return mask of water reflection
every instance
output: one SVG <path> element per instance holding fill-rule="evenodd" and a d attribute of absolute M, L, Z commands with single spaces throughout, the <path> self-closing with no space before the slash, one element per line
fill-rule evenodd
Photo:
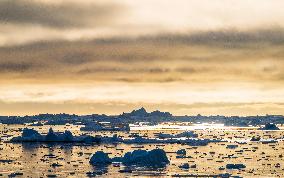
<path fill-rule="evenodd" d="M 281 139 L 284 135 L 282 131 L 273 132 L 269 131 L 245 130 L 198 130 L 194 132 L 197 133 L 199 138 L 217 139 L 221 138 L 229 141 L 222 143 L 211 143 L 205 146 L 194 146 L 178 144 L 146 144 L 142 145 L 132 144 L 103 144 L 99 145 L 93 144 L 89 145 L 83 144 L 73 144 L 69 143 L 57 144 L 28 143 L 18 144 L 0 142 L 0 159 L 5 161 L 0 161 L 0 173 L 6 177 L 12 173 L 23 173 L 23 177 L 43 177 L 55 175 L 58 177 L 85 177 L 102 174 L 107 177 L 123 177 L 142 176 L 146 177 L 151 176 L 155 177 L 160 176 L 197 175 L 216 175 L 230 173 L 228 174 L 250 177 L 256 177 L 260 176 L 267 177 L 275 176 L 284 177 L 283 162 L 283 158 L 284 142 L 280 140 L 275 143 L 268 143 L 264 144 L 257 141 L 249 141 L 253 137 L 259 137 L 263 139 Z M 170 161 L 170 164 L 162 168 L 152 168 L 132 166 L 125 166 L 119 163 L 114 163 L 107 166 L 91 166 L 89 162 L 91 155 L 97 151 L 103 151 L 109 154 L 110 158 L 117 157 L 121 157 L 127 152 L 138 149 L 152 150 L 158 148 L 165 150 Z M 14 126 L 10 128 L 6 126 L 5 132 L 1 132 L 1 137 L 9 138 L 22 134 L 18 129 L 24 126 Z M 166 130 L 168 131 L 136 131 L 130 133 L 142 136 L 153 137 L 160 132 L 171 134 L 177 134 L 181 131 Z M 230 170 L 225 168 L 227 163 L 241 163 L 247 166 L 244 170 Z M 88 134 L 97 135 L 107 135 L 118 134 L 118 136 L 129 137 L 129 134 L 124 132 L 98 132 L 96 133 L 88 132 Z M 181 149 L 185 149 L 186 153 L 184 157 L 178 157 L 176 152 Z M 48 131 L 49 127 L 44 126 L 36 129 L 43 133 Z M 66 129 L 62 126 L 57 126 L 53 129 L 57 131 L 62 131 Z M 71 131 L 78 135 L 83 133 L 76 128 Z M 182 169 L 181 165 L 189 163 L 189 169 Z M 227 145 L 237 145 L 237 147 L 232 147 Z"/>

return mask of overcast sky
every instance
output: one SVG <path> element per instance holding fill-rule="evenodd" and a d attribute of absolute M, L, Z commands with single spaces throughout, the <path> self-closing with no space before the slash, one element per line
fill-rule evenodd
<path fill-rule="evenodd" d="M 117 114 L 143 106 L 150 110 L 160 109 L 179 115 L 194 115 L 200 113 L 206 115 L 245 115 L 284 114 L 284 1 L 280 0 L 162 0 L 81 0 L 0 0 L 0 115 L 19 115 L 43 113 L 58 113 L 63 112 L 81 114 L 100 113 Z"/>

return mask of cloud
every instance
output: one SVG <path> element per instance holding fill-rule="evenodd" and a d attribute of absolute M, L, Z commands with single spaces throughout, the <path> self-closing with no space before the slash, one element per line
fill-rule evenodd
<path fill-rule="evenodd" d="M 90 57 L 90 53 L 86 52 L 82 52 L 78 51 L 80 52 L 71 52 L 64 55 L 60 60 L 60 62 L 72 65 L 78 65 L 90 62 L 91 61 Z"/>
<path fill-rule="evenodd" d="M 194 44 L 203 45 L 217 45 L 221 47 L 233 48 L 237 48 L 246 47 L 253 44 L 258 45 L 264 43 L 275 44 L 275 45 L 279 44 L 283 44 L 284 40 L 284 32 L 283 28 L 273 27 L 266 28 L 249 30 L 242 31 L 233 29 L 222 29 L 210 31 L 200 31 L 192 32 L 189 34 L 182 33 L 180 34 L 176 33 L 172 34 L 160 34 L 155 36 L 140 38 L 143 40 L 148 41 L 150 40 L 155 43 L 159 43 L 164 42 L 162 43 L 170 45 L 177 44 L 186 44 L 190 45 Z"/>
<path fill-rule="evenodd" d="M 3 72 L 19 72 L 21 73 L 31 70 L 35 68 L 35 65 L 33 63 L 21 62 L 3 62 L 1 63 L 0 64 L 0 71 Z"/>
<path fill-rule="evenodd" d="M 150 36 L 145 36 L 134 38 L 128 37 L 106 38 L 89 40 L 67 41 L 62 40 L 52 41 L 45 41 L 34 43 L 0 48 L 0 66 L 2 69 L 0 73 L 12 74 L 20 72 L 22 74 L 16 78 L 50 80 L 56 73 L 56 78 L 61 81 L 72 80 L 75 78 L 77 83 L 81 80 L 104 81 L 145 82 L 175 82 L 189 81 L 194 82 L 223 81 L 228 80 L 258 82 L 262 81 L 275 82 L 283 81 L 283 72 L 284 62 L 282 59 L 284 56 L 283 50 L 284 34 L 284 29 L 260 29 L 253 31 L 244 31 L 238 32 L 234 30 L 210 31 L 191 34 L 169 34 Z M 8 76 L 0 76 L 3 79 Z"/>
<path fill-rule="evenodd" d="M 198 1 L 192 0 L 180 0 L 176 3 L 169 0 L 146 0 L 139 2 L 131 0 L 98 0 L 94 1 L 90 0 L 84 0 L 80 1 L 72 0 L 2 0 L 0 3 L 0 46 L 28 43 L 43 40 L 50 40 L 61 39 L 70 40 L 87 39 L 120 36 L 135 37 L 143 35 L 155 35 L 163 33 L 193 33 L 198 32 L 198 36 L 192 36 L 188 39 L 181 35 L 181 41 L 187 42 L 189 41 L 197 43 L 207 39 L 207 31 L 222 31 L 222 29 L 237 29 L 234 33 L 229 34 L 229 32 L 208 34 L 212 41 L 214 36 L 218 39 L 222 40 L 222 38 L 235 41 L 243 41 L 250 38 L 250 35 L 240 34 L 238 30 L 242 31 L 260 29 L 258 28 L 284 27 L 282 10 L 283 2 L 280 0 L 253 0 L 248 2 L 244 0 L 234 0 L 231 2 L 224 0 L 202 0 Z M 236 43 L 227 43 L 226 47 L 235 47 Z M 177 39 L 178 35 L 172 38 Z M 277 37 L 273 40 L 277 42 Z M 203 30 L 203 34 L 199 33 Z M 268 32 L 267 35 L 272 36 Z M 279 43 L 284 42 L 280 40 Z"/>
<path fill-rule="evenodd" d="M 23 0 L 0 0 L 0 21 L 3 23 L 12 23 L 26 25 L 35 25 L 45 26 L 51 28 L 81 28 L 90 26 L 92 27 L 100 25 L 100 26 L 104 25 L 109 24 L 114 21 L 117 13 L 122 13 L 121 11 L 122 7 L 114 3 L 110 4 L 95 4 L 77 3 L 73 2 L 54 4 L 48 3 L 44 3 L 39 1 Z"/>
<path fill-rule="evenodd" d="M 164 68 L 144 68 L 125 68 L 121 67 L 121 68 L 116 67 L 111 67 L 103 66 L 103 67 L 85 68 L 82 70 L 78 71 L 78 74 L 85 74 L 102 73 L 130 73 L 128 74 L 135 73 L 147 73 L 160 74 L 170 72 L 170 69 Z"/>
<path fill-rule="evenodd" d="M 1 0 L 0 8 L 0 100 L 31 103 L 29 110 L 24 104 L 18 105 L 9 105 L 7 112 L 17 108 L 17 112 L 30 111 L 38 105 L 32 102 L 43 103 L 37 111 L 46 111 L 44 106 L 50 106 L 52 111 L 73 111 L 77 108 L 78 112 L 89 111 L 89 107 L 98 106 L 89 104 L 84 108 L 77 107 L 81 101 L 91 99 L 93 103 L 100 102 L 118 102 L 122 105 L 133 106 L 133 103 L 139 103 L 154 107 L 159 106 L 183 113 L 210 113 L 219 112 L 230 113 L 252 112 L 248 109 L 258 112 L 282 110 L 278 105 L 268 105 L 264 103 L 282 102 L 283 98 L 284 78 L 284 56 L 283 1 L 277 0 L 228 1 L 224 0 L 182 0 L 175 2 L 164 0 L 147 0 L 143 1 L 121 0 L 85 0 L 81 1 L 69 0 Z M 61 110 L 56 110 L 58 102 L 79 102 L 68 106 L 61 105 Z M 81 89 L 81 85 L 88 85 L 89 89 Z M 247 102 L 251 103 L 256 102 L 261 104 L 244 105 Z M 240 105 L 230 104 L 231 101 L 241 103 Z M 148 104 L 155 101 L 156 106 Z M 69 90 L 74 85 L 74 91 Z M 39 87 L 43 83 L 45 87 Z M 61 86 L 67 84 L 66 88 Z M 129 105 L 130 100 L 134 102 Z M 184 108 L 181 103 L 185 104 Z"/>

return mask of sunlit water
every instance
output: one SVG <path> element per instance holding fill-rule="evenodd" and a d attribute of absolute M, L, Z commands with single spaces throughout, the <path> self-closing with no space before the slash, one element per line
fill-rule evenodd
<path fill-rule="evenodd" d="M 24 173 L 18 177 L 45 177 L 49 176 L 66 177 L 87 177 L 86 172 L 90 172 L 97 171 L 102 172 L 102 177 L 126 177 L 139 176 L 144 177 L 155 176 L 168 177 L 176 175 L 215 175 L 229 173 L 235 176 L 248 177 L 284 177 L 284 164 L 282 154 L 284 157 L 284 142 L 280 140 L 276 143 L 265 144 L 258 142 L 249 142 L 242 144 L 235 142 L 248 140 L 254 136 L 259 136 L 264 139 L 283 139 L 283 130 L 277 131 L 259 131 L 254 128 L 227 128 L 220 125 L 216 127 L 205 128 L 201 125 L 195 127 L 191 126 L 195 133 L 197 133 L 199 138 L 222 139 L 230 141 L 223 143 L 211 143 L 206 146 L 193 147 L 188 145 L 174 144 L 159 145 L 155 144 L 133 145 L 120 144 L 116 145 L 98 145 L 66 144 L 54 145 L 37 143 L 27 143 L 23 144 L 7 143 L 4 141 L 21 134 L 20 128 L 26 127 L 22 125 L 0 125 L 0 132 L 1 136 L 0 149 L 0 175 L 6 177 L 13 172 Z M 165 150 L 170 161 L 169 165 L 163 169 L 157 170 L 152 170 L 148 168 L 134 167 L 132 173 L 121 173 L 118 171 L 126 168 L 121 164 L 118 168 L 114 165 L 110 165 L 106 167 L 96 167 L 89 164 L 89 160 L 92 154 L 99 150 L 109 153 L 110 157 L 120 156 L 137 148 L 151 150 L 155 148 L 160 148 Z M 182 130 L 169 130 L 169 128 L 158 130 L 152 126 L 147 128 L 143 128 L 139 130 L 133 130 L 129 133 L 123 132 L 83 132 L 92 135 L 112 135 L 116 133 L 121 136 L 127 137 L 132 133 L 137 133 L 142 136 L 154 137 L 154 133 L 160 132 L 174 134 L 182 132 Z M 63 131 L 67 129 L 72 131 L 76 135 L 82 134 L 79 126 L 67 125 L 69 126 L 51 126 L 56 131 Z M 241 163 L 246 165 L 246 168 L 241 170 L 232 170 L 224 169 L 228 163 Z M 187 150 L 187 158 L 176 158 L 176 151 L 183 148 Z M 196 165 L 196 168 L 192 168 L 185 170 L 177 167 L 184 163 L 189 163 L 189 165 Z M 47 133 L 49 126 L 44 126 L 40 127 L 28 127 L 37 129 L 41 133 Z M 237 144 L 239 148 L 233 149 L 226 149 L 227 144 Z M 59 167 L 52 167 L 53 162 L 63 165 Z M 6 162 L 2 160 L 11 160 Z"/>

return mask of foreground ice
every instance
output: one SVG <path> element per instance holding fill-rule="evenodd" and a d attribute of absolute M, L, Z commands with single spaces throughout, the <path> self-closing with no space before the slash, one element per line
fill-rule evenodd
<path fill-rule="evenodd" d="M 169 161 L 166 154 L 164 150 L 160 149 L 155 149 L 150 151 L 142 150 L 138 149 L 140 150 L 135 150 L 132 152 L 128 152 L 122 157 L 109 158 L 108 154 L 105 153 L 101 151 L 98 151 L 91 157 L 90 162 L 91 164 L 96 165 L 101 164 L 99 165 L 105 164 L 109 164 L 113 162 L 120 162 L 128 166 L 134 165 L 144 167 L 162 167 L 166 166 L 169 162 Z"/>

